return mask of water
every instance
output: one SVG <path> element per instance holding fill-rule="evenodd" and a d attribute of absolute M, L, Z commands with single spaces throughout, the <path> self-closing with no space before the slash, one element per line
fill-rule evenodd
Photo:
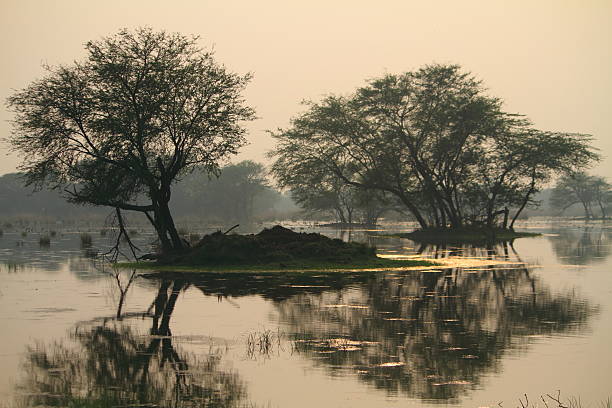
<path fill-rule="evenodd" d="M 382 255 L 400 257 L 422 256 L 436 258 L 446 266 L 405 272 L 290 274 L 227 274 L 151 276 L 114 271 L 91 258 L 107 241 L 94 235 L 94 248 L 80 249 L 78 233 L 66 233 L 52 240 L 51 248 L 39 248 L 37 234 L 24 238 L 13 232 L 0 237 L 0 399 L 6 407 L 37 406 L 299 407 L 448 406 L 516 406 L 525 392 L 534 400 L 545 393 L 579 396 L 594 406 L 611 395 L 612 339 L 611 229 L 606 224 L 557 223 L 524 225 L 544 235 L 490 248 L 422 248 L 405 239 L 371 236 L 380 232 L 353 232 L 350 238 L 374 242 Z M 138 239 L 143 244 L 153 237 L 142 233 Z M 328 234 L 347 237 L 345 233 L 329 230 Z"/>

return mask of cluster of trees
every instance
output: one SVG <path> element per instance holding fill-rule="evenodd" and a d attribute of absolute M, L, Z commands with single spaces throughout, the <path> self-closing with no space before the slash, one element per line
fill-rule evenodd
<path fill-rule="evenodd" d="M 556 174 L 579 170 L 598 158 L 590 146 L 590 137 L 582 134 L 540 131 L 534 128 L 524 116 L 503 112 L 500 99 L 487 95 L 481 83 L 455 65 L 429 65 L 416 71 L 374 79 L 348 96 L 329 96 L 317 103 L 309 103 L 305 113 L 293 120 L 291 127 L 272 133 L 279 143 L 273 155 L 276 159 L 272 169 L 281 186 L 298 192 L 298 201 L 305 202 L 316 197 L 309 185 L 350 186 L 365 194 L 375 191 L 394 196 L 424 229 L 434 227 L 460 228 L 467 225 L 511 228 L 525 207 L 533 202 L 533 195 Z"/>
<path fill-rule="evenodd" d="M 262 164 L 247 160 L 238 163 L 225 166 L 220 169 L 218 176 L 203 177 L 201 172 L 193 172 L 185 177 L 173 187 L 173 196 L 171 207 L 175 214 L 190 215 L 203 219 L 227 223 L 237 223 L 242 224 L 252 222 L 256 219 L 274 216 L 276 206 L 281 207 L 283 203 L 283 195 L 271 187 L 267 178 L 267 170 Z"/>
<path fill-rule="evenodd" d="M 348 97 L 330 96 L 313 104 L 287 129 L 274 133 L 279 145 L 272 154 L 276 159 L 272 170 L 281 187 L 291 189 L 297 201 L 308 209 L 332 208 L 341 222 L 375 222 L 382 209 L 399 204 L 424 228 L 438 227 L 460 228 L 466 224 L 511 227 L 541 186 L 559 172 L 578 171 L 598 157 L 589 147 L 590 137 L 581 134 L 546 132 L 534 129 L 524 117 L 502 111 L 500 100 L 487 95 L 481 83 L 455 65 L 430 65 L 413 72 L 374 79 Z M 196 45 L 197 39 L 144 28 L 132 32 L 126 31 L 86 44 L 87 58 L 69 66 L 47 67 L 48 74 L 7 99 L 14 114 L 14 131 L 6 140 L 24 158 L 21 167 L 31 185 L 58 188 L 72 203 L 104 206 L 143 213 L 155 229 L 164 251 L 182 250 L 185 246 L 177 231 L 170 207 L 173 184 L 196 173 L 217 176 L 222 163 L 245 143 L 243 122 L 254 119 L 254 111 L 246 105 L 241 93 L 251 76 L 233 74 Z M 220 195 L 244 195 L 232 210 L 237 218 L 249 217 L 255 195 L 266 187 L 259 167 L 244 163 L 226 172 L 246 175 L 247 182 L 236 184 L 234 192 L 220 191 L 213 181 L 206 186 L 206 194 L 217 200 Z"/>
<path fill-rule="evenodd" d="M 562 213 L 571 206 L 578 205 L 582 206 L 586 220 L 587 219 L 597 218 L 597 211 L 600 217 L 606 219 L 609 213 L 609 209 L 612 205 L 612 186 L 602 177 L 589 175 L 583 171 L 579 171 L 565 175 L 558 180 L 552 191 L 550 202 L 551 206 Z"/>
<path fill-rule="evenodd" d="M 292 180 L 289 182 L 285 179 L 280 179 L 281 187 L 290 187 L 292 199 L 308 213 L 320 215 L 332 215 L 339 224 L 356 224 L 375 225 L 380 217 L 387 211 L 397 207 L 393 197 L 382 191 L 370 189 L 363 189 L 347 184 L 331 174 L 295 173 L 283 173 Z"/>

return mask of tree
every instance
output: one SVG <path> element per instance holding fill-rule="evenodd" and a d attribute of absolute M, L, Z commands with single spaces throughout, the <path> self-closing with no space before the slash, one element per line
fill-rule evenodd
<path fill-rule="evenodd" d="M 312 213 L 332 214 L 339 223 L 350 224 L 358 220 L 364 224 L 375 225 L 377 220 L 383 212 L 389 209 L 389 204 L 384 192 L 377 190 L 366 189 L 347 184 L 340 178 L 333 173 L 324 171 L 320 168 L 306 168 L 313 163 L 304 161 L 287 166 L 280 160 L 272 167 L 272 172 L 276 177 L 279 187 L 290 190 L 292 199 L 305 210 Z"/>
<path fill-rule="evenodd" d="M 177 33 L 155 32 L 147 27 L 131 32 L 124 30 L 115 35 L 86 43 L 87 58 L 70 66 L 46 67 L 48 75 L 8 98 L 8 104 L 15 114 L 13 134 L 7 139 L 12 148 L 23 155 L 21 167 L 27 174 L 27 184 L 39 187 L 46 185 L 63 190 L 70 202 L 143 212 L 155 228 L 164 251 L 179 250 L 184 245 L 177 232 L 169 207 L 172 184 L 197 167 L 207 172 L 216 172 L 221 161 L 245 143 L 244 129 L 239 122 L 254 119 L 254 111 L 245 105 L 241 92 L 250 78 L 231 73 L 215 62 L 212 54 L 197 47 L 197 38 L 188 38 Z"/>
<path fill-rule="evenodd" d="M 347 97 L 330 96 L 317 103 L 309 103 L 307 111 L 294 120 L 290 128 L 273 133 L 279 142 L 273 154 L 277 158 L 273 168 L 278 178 L 280 172 L 316 171 L 322 174 L 333 174 L 347 184 L 360 188 L 381 190 L 395 196 L 406 208 L 423 229 L 434 227 L 460 228 L 468 223 L 492 228 L 499 223 L 498 216 L 505 213 L 502 227 L 510 227 L 541 186 L 557 172 L 580 168 L 598 157 L 589 146 L 590 137 L 582 134 L 546 132 L 532 128 L 528 120 L 521 116 L 504 112 L 499 99 L 487 95 L 481 82 L 455 65 L 430 65 L 416 71 L 374 79 Z M 509 211 L 508 206 L 515 210 L 508 226 Z"/>
<path fill-rule="evenodd" d="M 240 223 L 247 223 L 253 220 L 256 201 L 268 190 L 265 167 L 261 164 L 248 160 L 228 165 L 220 169 L 219 176 L 206 180 L 199 177 L 189 177 L 180 183 L 183 195 L 181 202 L 190 206 L 189 210 L 207 218 L 224 219 Z"/>
<path fill-rule="evenodd" d="M 550 202 L 551 206 L 563 212 L 568 208 L 576 204 L 582 205 L 586 219 L 594 218 L 594 213 L 593 206 L 597 205 L 599 207 L 602 219 L 607 217 L 607 208 L 612 202 L 612 187 L 604 178 L 596 176 L 591 176 L 582 171 L 568 173 L 562 176 L 557 182 L 551 193 Z"/>

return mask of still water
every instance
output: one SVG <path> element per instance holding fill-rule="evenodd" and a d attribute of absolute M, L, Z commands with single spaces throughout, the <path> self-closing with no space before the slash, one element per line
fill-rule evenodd
<path fill-rule="evenodd" d="M 437 258 L 444 266 L 420 270 L 367 273 L 153 275 L 114 270 L 94 260 L 108 241 L 95 235 L 93 248 L 79 249 L 79 234 L 65 232 L 52 239 L 50 248 L 39 248 L 37 234 L 4 233 L 0 240 L 0 407 L 68 406 L 123 407 L 355 407 L 420 406 L 514 407 L 525 393 L 534 398 L 546 393 L 580 396 L 584 404 L 598 405 L 612 394 L 612 228 L 607 224 L 558 222 L 522 225 L 544 235 L 489 247 L 421 247 L 409 240 L 379 236 L 386 231 L 354 231 L 349 238 L 374 243 L 382 256 Z M 348 239 L 348 232 L 321 230 L 327 234 Z M 143 232 L 137 237 L 142 246 L 153 237 Z"/>

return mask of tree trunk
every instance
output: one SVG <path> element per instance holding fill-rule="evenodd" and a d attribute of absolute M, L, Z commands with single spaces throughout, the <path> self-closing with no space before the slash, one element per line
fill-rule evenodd
<path fill-rule="evenodd" d="M 508 228 L 508 226 L 509 210 L 507 206 L 505 207 L 504 208 L 504 215 L 503 228 L 504 230 Z"/>
<path fill-rule="evenodd" d="M 601 198 L 598 202 L 600 209 L 602 217 L 602 219 L 606 219 L 607 218 L 607 214 L 605 210 L 605 206 L 603 204 Z"/>
<path fill-rule="evenodd" d="M 529 198 L 535 191 L 535 176 L 532 176 L 532 181 L 529 189 L 525 196 L 521 205 L 515 214 L 510 224 L 510 225 L 509 229 L 513 231 L 515 222 L 518 218 L 521 213 L 526 206 L 528 202 Z"/>
<path fill-rule="evenodd" d="M 184 249 L 185 246 L 183 241 L 178 233 L 171 214 L 169 208 L 168 201 L 164 202 L 159 204 L 160 211 L 160 216 L 164 219 L 166 227 L 167 232 L 171 241 L 173 250 L 179 250 Z"/>
<path fill-rule="evenodd" d="M 427 222 L 418 209 L 414 204 L 408 200 L 402 195 L 399 197 L 402 202 L 409 210 L 416 219 L 422 229 L 427 229 L 429 226 Z"/>
<path fill-rule="evenodd" d="M 173 220 L 169 207 L 169 201 L 158 197 L 152 197 L 153 203 L 153 218 L 149 217 L 149 219 L 153 225 L 157 233 L 162 248 L 162 252 L 166 253 L 178 250 L 185 249 L 185 244 L 179 235 Z"/>

